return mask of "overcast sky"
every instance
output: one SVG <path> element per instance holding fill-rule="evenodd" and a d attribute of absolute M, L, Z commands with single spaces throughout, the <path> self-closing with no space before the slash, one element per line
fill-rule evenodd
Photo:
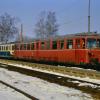
<path fill-rule="evenodd" d="M 88 21 L 87 23 L 88 9 L 88 0 L 0 0 L 0 15 L 4 14 L 6 12 L 11 15 L 20 18 L 20 23 L 23 23 L 24 29 L 24 33 L 25 35 L 34 36 L 34 28 L 36 23 L 38 19 L 38 17 L 41 11 L 55 11 L 56 13 L 57 21 L 59 25 L 59 31 L 58 33 L 62 35 L 63 34 L 67 34 L 81 32 L 87 32 L 88 28 L 87 29 Z M 91 0 L 91 31 L 96 31 L 100 32 L 100 0 Z"/>

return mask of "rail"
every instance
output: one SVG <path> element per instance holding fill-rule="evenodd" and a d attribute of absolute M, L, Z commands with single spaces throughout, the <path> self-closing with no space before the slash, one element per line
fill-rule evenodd
<path fill-rule="evenodd" d="M 63 74 L 73 76 L 79 77 L 83 78 L 88 77 L 91 79 L 96 79 L 100 80 L 100 72 L 98 71 L 86 69 L 71 67 L 57 66 L 43 64 L 39 64 L 35 63 L 25 62 L 17 61 L 17 64 L 19 64 L 23 66 L 25 65 L 26 66 L 30 67 L 44 70 L 51 71 Z M 3 64 L 9 64 L 9 65 L 13 64 L 11 65 L 16 64 L 16 61 L 12 60 L 14 61 L 10 60 L 4 60 L 0 59 L 0 63 Z"/>
<path fill-rule="evenodd" d="M 7 85 L 6 86 L 11 88 L 24 95 L 32 100 L 40 100 L 31 95 L 15 87 L 5 82 L 0 80 L 0 83 L 5 84 L 3 85 Z"/>
<path fill-rule="evenodd" d="M 100 97 L 100 83 L 90 82 L 87 80 L 77 79 L 75 76 L 74 78 L 72 77 L 63 76 L 63 74 L 60 75 L 58 72 L 58 74 L 56 73 L 52 73 L 50 72 L 52 67 L 53 66 L 49 66 L 47 69 L 48 71 L 43 72 L 43 70 L 36 70 L 34 69 L 40 68 L 39 64 L 35 64 L 33 70 L 31 67 L 30 69 L 26 67 L 27 68 L 22 68 L 21 66 L 19 67 L 13 64 L 14 65 L 10 65 L 10 62 L 8 65 L 8 63 L 6 64 L 2 63 L 1 65 L 1 69 L 2 67 L 7 69 L 10 70 L 14 71 L 27 75 L 39 78 L 45 80 L 49 81 L 50 82 L 58 84 L 69 87 L 78 89 L 86 93 L 89 93 L 93 95 L 94 97 L 94 95 L 98 96 L 99 99 Z M 55 69 L 60 69 L 58 68 L 62 66 L 56 67 L 57 66 L 53 67 L 54 69 L 52 69 L 52 72 L 56 71 Z M 41 67 L 42 69 L 46 69 L 47 65 L 45 66 L 44 67 L 42 63 Z M 63 68 L 59 70 L 62 72 L 64 71 L 65 73 L 66 71 L 62 69 L 65 67 L 61 67 Z M 75 71 L 71 71 L 69 70 L 68 72 L 75 74 L 76 73 L 72 73 Z M 88 86 L 80 85 L 82 84 L 86 84 Z M 31 62 L 30 65 L 32 67 Z M 76 70 L 80 70 L 82 69 L 78 69 Z M 26 64 L 25 62 L 24 64 Z M 93 72 L 95 72 L 94 70 Z M 92 86 L 94 87 L 91 87 Z"/>

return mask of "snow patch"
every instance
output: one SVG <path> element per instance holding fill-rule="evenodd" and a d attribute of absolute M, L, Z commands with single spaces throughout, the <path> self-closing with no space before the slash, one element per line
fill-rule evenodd
<path fill-rule="evenodd" d="M 83 93 L 81 91 L 71 88 L 67 88 L 69 87 L 62 86 L 52 83 L 50 83 L 48 82 L 35 77 L 24 75 L 17 72 L 10 71 L 6 69 L 2 68 L 0 68 L 0 80 L 4 81 L 24 91 L 32 95 L 40 100 L 93 100 L 91 96 L 89 94 Z M 15 98 L 12 100 L 16 100 Z M 24 100 L 26 99 L 22 99 L 20 100 Z M 2 94 L 2 93 L 0 94 L 1 96 Z"/>

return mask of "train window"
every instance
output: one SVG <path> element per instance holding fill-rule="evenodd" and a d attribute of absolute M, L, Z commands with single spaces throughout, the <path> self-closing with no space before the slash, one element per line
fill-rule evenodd
<path fill-rule="evenodd" d="M 3 45 L 3 49 L 4 51 L 4 47 Z"/>
<path fill-rule="evenodd" d="M 15 48 L 14 44 L 13 46 L 12 44 L 12 50 L 16 49 Z"/>
<path fill-rule="evenodd" d="M 4 46 L 2 46 L 2 50 L 4 50 Z"/>
<path fill-rule="evenodd" d="M 80 39 L 76 39 L 76 47 L 79 48 L 80 48 Z"/>
<path fill-rule="evenodd" d="M 8 46 L 5 46 L 5 50 L 8 50 L 7 47 Z"/>
<path fill-rule="evenodd" d="M 4 50 L 6 50 L 6 46 L 4 46 Z"/>
<path fill-rule="evenodd" d="M 5 46 L 5 50 L 7 50 L 7 47 L 6 49 L 7 46 Z"/>
<path fill-rule="evenodd" d="M 3 50 L 3 46 L 2 45 L 1 50 Z"/>
<path fill-rule="evenodd" d="M 3 46 L 2 45 L 2 50 L 4 50 Z"/>
<path fill-rule="evenodd" d="M 85 39 L 82 39 L 82 47 L 84 50 L 85 46 Z"/>
<path fill-rule="evenodd" d="M 0 50 L 2 50 L 2 46 L 0 46 Z"/>
<path fill-rule="evenodd" d="M 67 40 L 67 47 L 68 49 L 72 49 L 73 47 L 73 40 Z"/>
<path fill-rule="evenodd" d="M 21 49 L 26 50 L 27 48 L 27 44 L 22 44 L 23 48 Z"/>
<path fill-rule="evenodd" d="M 4 50 L 7 50 L 7 45 L 5 45 L 4 48 Z"/>
<path fill-rule="evenodd" d="M 46 49 L 50 49 L 50 41 L 46 41 Z"/>
<path fill-rule="evenodd" d="M 5 47 L 8 49 L 6 50 L 9 50 L 9 46 Z"/>
<path fill-rule="evenodd" d="M 11 50 L 11 46 L 7 46 L 9 47 L 9 50 Z"/>
<path fill-rule="evenodd" d="M 0 46 L 0 47 L 2 51 L 2 46 Z"/>
<path fill-rule="evenodd" d="M 36 42 L 36 49 L 39 49 L 39 42 Z"/>
<path fill-rule="evenodd" d="M 96 43 L 96 39 L 89 39 L 91 38 L 87 39 L 87 48 L 96 48 L 97 44 Z"/>
<path fill-rule="evenodd" d="M 64 47 L 64 40 L 62 40 L 61 43 L 60 48 L 63 49 Z"/>
<path fill-rule="evenodd" d="M 53 41 L 52 48 L 53 49 L 57 49 L 57 41 Z"/>
<path fill-rule="evenodd" d="M 4 51 L 4 47 L 3 45 L 3 49 Z"/>
<path fill-rule="evenodd" d="M 4 46 L 2 46 L 2 50 L 4 50 Z"/>
<path fill-rule="evenodd" d="M 32 43 L 31 46 L 31 50 L 34 50 L 34 43 Z"/>
<path fill-rule="evenodd" d="M 100 39 L 97 39 L 97 47 L 100 48 Z"/>
<path fill-rule="evenodd" d="M 8 46 L 6 46 L 6 50 L 8 50 Z"/>
<path fill-rule="evenodd" d="M 10 45 L 10 50 L 12 50 L 12 46 L 10 44 L 9 47 Z"/>
<path fill-rule="evenodd" d="M 30 44 L 27 44 L 27 50 L 30 50 Z"/>
<path fill-rule="evenodd" d="M 23 44 L 20 44 L 20 50 L 23 50 Z"/>
<path fill-rule="evenodd" d="M 0 46 L 0 50 L 2 50 L 2 46 Z"/>
<path fill-rule="evenodd" d="M 41 42 L 41 49 L 45 49 L 45 42 Z"/>
<path fill-rule="evenodd" d="M 15 50 L 19 50 L 19 45 L 17 44 L 15 44 Z"/>
<path fill-rule="evenodd" d="M 3 45 L 3 49 L 4 51 L 4 47 Z"/>
<path fill-rule="evenodd" d="M 16 43 L 15 46 L 15 50 L 18 50 L 18 47 Z"/>
<path fill-rule="evenodd" d="M 3 46 L 1 46 L 1 50 L 3 50 Z"/>
<path fill-rule="evenodd" d="M 8 50 L 7 47 L 8 46 L 5 46 L 5 50 Z"/>

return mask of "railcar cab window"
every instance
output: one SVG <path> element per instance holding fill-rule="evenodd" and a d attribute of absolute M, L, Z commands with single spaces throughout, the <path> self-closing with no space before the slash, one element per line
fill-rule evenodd
<path fill-rule="evenodd" d="M 87 41 L 87 48 L 96 48 L 97 47 L 97 43 L 96 39 L 90 38 L 88 38 Z"/>
<path fill-rule="evenodd" d="M 57 49 L 57 41 L 53 41 L 52 43 L 54 43 L 52 45 L 52 49 Z"/>
<path fill-rule="evenodd" d="M 67 40 L 67 47 L 68 49 L 72 49 L 73 47 L 73 40 L 71 39 L 69 40 Z"/>
<path fill-rule="evenodd" d="M 97 47 L 100 48 L 100 39 L 97 39 Z"/>

